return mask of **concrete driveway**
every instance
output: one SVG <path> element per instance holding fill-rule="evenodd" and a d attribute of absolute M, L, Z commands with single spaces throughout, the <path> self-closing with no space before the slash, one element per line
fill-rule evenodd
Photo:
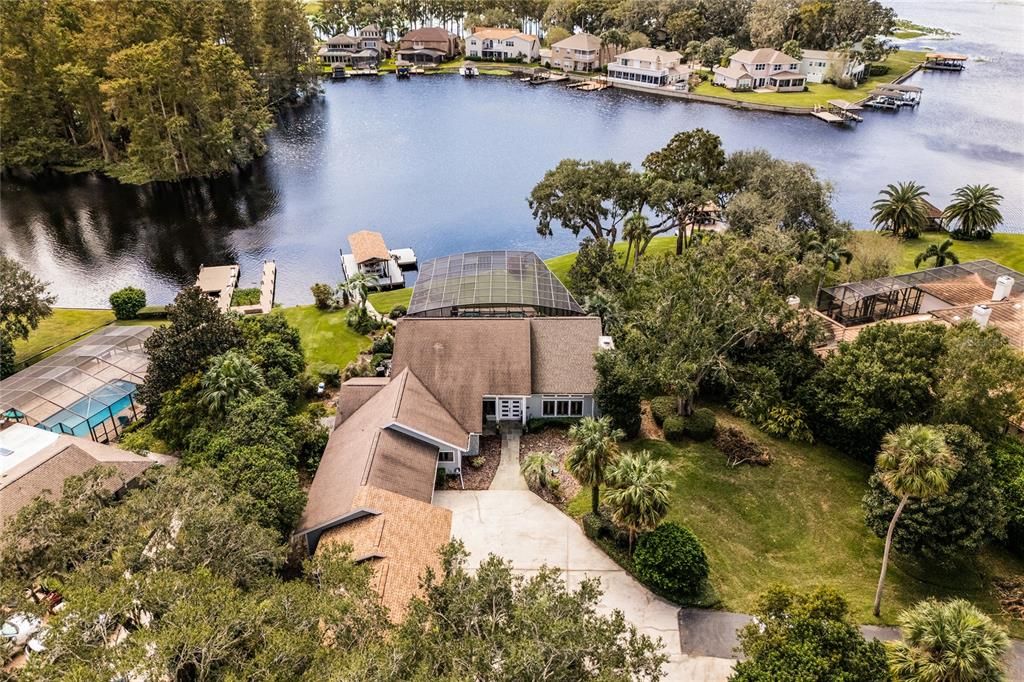
<path fill-rule="evenodd" d="M 453 511 L 452 536 L 461 538 L 470 554 L 469 565 L 475 567 L 492 552 L 510 561 L 516 571 L 528 575 L 545 565 L 562 569 L 569 587 L 576 587 L 584 577 L 599 577 L 604 594 L 599 608 L 605 613 L 617 608 L 644 633 L 661 640 L 670 659 L 666 679 L 717 682 L 726 680 L 733 664 L 730 659 L 707 656 L 687 656 L 681 653 L 679 619 L 679 608 L 653 595 L 624 571 L 586 538 L 579 526 L 571 519 L 527 490 L 491 490 L 484 491 L 440 491 L 435 493 L 434 504 Z"/>

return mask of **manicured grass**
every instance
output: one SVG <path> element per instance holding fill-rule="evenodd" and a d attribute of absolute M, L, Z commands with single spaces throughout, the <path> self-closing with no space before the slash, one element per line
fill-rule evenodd
<path fill-rule="evenodd" d="M 709 559 L 712 584 L 725 609 L 749 613 L 759 595 L 772 583 L 786 583 L 802 590 L 824 582 L 838 588 L 849 601 L 855 617 L 862 623 L 876 623 L 870 612 L 884 544 L 865 526 L 861 504 L 870 471 L 869 466 L 826 447 L 791 443 L 773 439 L 723 411 L 718 411 L 719 422 L 738 426 L 769 447 L 775 459 L 769 467 L 727 466 L 724 456 L 709 443 L 668 444 L 662 441 L 639 441 L 626 446 L 630 449 L 646 449 L 671 463 L 674 487 L 668 520 L 690 527 L 703 543 Z M 1009 626 L 1015 637 L 1024 634 L 1024 622 L 1009 623 L 1000 613 L 991 585 L 991 577 L 1024 574 L 1024 563 L 991 549 L 972 567 L 941 568 L 931 565 L 920 565 L 898 558 L 891 564 L 886 584 L 882 622 L 891 624 L 901 610 L 926 597 L 964 596 Z M 587 511 L 588 490 L 583 490 L 569 510 L 579 513 Z"/>
<path fill-rule="evenodd" d="M 345 321 L 346 311 L 322 311 L 311 305 L 279 308 L 273 314 L 282 314 L 288 322 L 299 330 L 305 355 L 307 362 L 324 362 L 334 364 L 342 368 L 357 357 L 359 352 L 369 347 L 370 339 L 350 329 Z"/>
<path fill-rule="evenodd" d="M 1016 271 L 1024 272 L 1024 234 L 1002 234 L 996 233 L 991 240 L 975 241 L 964 241 L 954 240 L 952 250 L 962 262 L 984 258 L 990 259 Z M 924 233 L 920 238 L 900 243 L 900 256 L 897 267 L 897 273 L 914 271 L 914 258 L 933 243 L 941 243 L 950 236 L 944 233 Z M 928 266 L 922 263 L 922 269 Z M 935 261 L 928 261 L 932 266 Z"/>
<path fill-rule="evenodd" d="M 795 107 L 811 108 L 818 104 L 825 105 L 829 99 L 841 99 L 854 102 L 867 96 L 878 84 L 890 82 L 923 61 L 924 52 L 901 50 L 888 58 L 883 64 L 890 69 L 885 75 L 870 77 L 856 88 L 847 90 L 828 84 L 808 83 L 804 92 L 780 93 L 732 92 L 722 87 L 712 85 L 710 79 L 702 83 L 692 91 L 696 94 L 718 97 L 737 101 Z"/>
<path fill-rule="evenodd" d="M 369 302 L 377 311 L 383 315 L 387 315 L 395 305 L 402 305 L 408 308 L 413 290 L 411 287 L 404 288 L 378 292 L 369 295 Z"/>
<path fill-rule="evenodd" d="M 113 311 L 104 309 L 88 309 L 54 308 L 53 315 L 41 321 L 37 329 L 32 332 L 27 341 L 17 340 L 14 344 L 17 364 L 29 359 L 38 360 L 45 356 L 33 357 L 48 349 L 47 355 L 58 350 L 81 334 L 97 329 L 115 320 Z"/>

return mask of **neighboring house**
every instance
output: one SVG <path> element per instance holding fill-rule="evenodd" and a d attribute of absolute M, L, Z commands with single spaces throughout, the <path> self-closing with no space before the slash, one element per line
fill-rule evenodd
<path fill-rule="evenodd" d="M 61 496 L 65 480 L 73 476 L 79 476 L 99 466 L 110 467 L 114 472 L 104 480 L 104 486 L 115 494 L 121 492 L 157 461 L 152 459 L 87 439 L 60 434 L 16 422 L 0 429 L 0 530 L 22 509 L 40 495 L 53 500 Z"/>
<path fill-rule="evenodd" d="M 510 61 L 517 60 L 527 62 L 534 62 L 540 59 L 540 45 L 537 36 L 522 33 L 514 29 L 496 28 L 477 28 L 473 34 L 466 40 L 466 57 L 498 61 Z"/>
<path fill-rule="evenodd" d="M 548 64 L 553 68 L 565 71 L 588 72 L 599 71 L 624 50 L 619 46 L 610 44 L 604 45 L 599 37 L 587 33 L 579 33 L 562 40 L 552 45 L 548 59 Z"/>
<path fill-rule="evenodd" d="M 613 63 L 608 64 L 607 77 L 610 82 L 654 88 L 668 86 L 687 79 L 691 70 L 682 64 L 682 57 L 679 53 L 651 48 L 639 48 L 618 55 Z"/>
<path fill-rule="evenodd" d="M 383 33 L 377 25 L 370 25 L 360 29 L 355 37 L 344 34 L 340 34 L 328 39 L 318 50 L 318 56 L 321 62 L 326 65 L 342 64 L 360 68 L 374 68 L 379 66 L 380 61 L 390 56 L 392 48 L 384 39 Z"/>
<path fill-rule="evenodd" d="M 458 37 L 445 29 L 438 27 L 426 27 L 412 30 L 403 35 L 398 45 L 397 60 L 415 64 L 437 64 L 454 59 L 461 51 Z"/>
<path fill-rule="evenodd" d="M 342 253 L 341 259 L 343 276 L 346 280 L 354 274 L 360 273 L 376 278 L 378 288 L 399 288 L 405 285 L 404 275 L 394 253 L 389 250 L 381 234 L 377 232 L 362 230 L 348 236 L 351 253 Z"/>
<path fill-rule="evenodd" d="M 918 199 L 924 207 L 926 215 L 927 221 L 923 229 L 925 231 L 940 231 L 945 229 L 943 222 L 943 211 L 939 208 L 924 198 Z"/>
<path fill-rule="evenodd" d="M 713 69 L 714 75 L 713 83 L 735 91 L 764 89 L 782 92 L 798 92 L 804 90 L 806 78 L 800 71 L 800 61 L 780 51 L 768 48 L 762 48 L 754 50 L 740 50 L 731 57 L 727 67 L 718 66 Z"/>
<path fill-rule="evenodd" d="M 339 389 L 334 427 L 309 492 L 308 502 L 296 535 L 304 540 L 308 551 L 340 542 L 352 545 L 356 562 L 372 562 L 375 587 L 394 620 L 402 619 L 409 597 L 418 593 L 420 577 L 429 566 L 437 570 L 437 552 L 450 538 L 451 512 L 431 506 L 437 468 L 452 474 L 464 467 L 463 458 L 479 454 L 479 437 L 502 423 L 523 424 L 529 419 L 586 417 L 595 413 L 593 394 L 596 383 L 593 355 L 609 343 L 602 335 L 599 317 L 522 317 L 511 311 L 510 316 L 485 318 L 401 318 L 396 327 L 391 376 L 349 379 Z M 489 290 L 489 298 L 506 298 L 513 308 L 524 296 L 509 285 L 506 277 L 500 292 Z M 535 282 L 531 274 L 522 281 Z M 517 275 L 506 270 L 501 275 Z"/>
<path fill-rule="evenodd" d="M 822 348 L 829 349 L 841 341 L 852 341 L 865 327 L 884 321 L 903 323 L 937 322 L 952 325 L 972 318 L 982 326 L 994 326 L 1005 336 L 1013 347 L 1024 352 L 1024 275 L 989 260 L 983 259 L 960 264 L 930 268 L 897 276 L 843 284 L 823 289 L 819 293 L 815 312 L 825 319 L 831 334 Z"/>
<path fill-rule="evenodd" d="M 802 50 L 802 56 L 799 67 L 799 72 L 805 76 L 807 82 L 821 83 L 827 80 L 833 81 L 840 76 L 847 76 L 858 82 L 864 77 L 865 63 L 835 51 L 811 50 Z"/>

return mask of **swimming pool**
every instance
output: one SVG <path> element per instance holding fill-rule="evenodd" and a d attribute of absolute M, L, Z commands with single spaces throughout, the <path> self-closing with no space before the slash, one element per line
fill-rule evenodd
<path fill-rule="evenodd" d="M 89 438 L 92 429 L 132 405 L 132 396 L 138 387 L 133 383 L 123 380 L 115 380 L 97 389 L 41 422 L 39 426 L 50 431 Z"/>

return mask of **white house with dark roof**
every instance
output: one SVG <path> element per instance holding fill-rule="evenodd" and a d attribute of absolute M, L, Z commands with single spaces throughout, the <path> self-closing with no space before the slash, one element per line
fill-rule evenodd
<path fill-rule="evenodd" d="M 731 56 L 729 66 L 718 66 L 713 69 L 714 75 L 713 83 L 731 90 L 768 90 L 782 92 L 798 92 L 804 90 L 806 78 L 800 71 L 800 61 L 780 51 L 768 48 L 762 48 L 754 50 L 740 50 Z"/>
<path fill-rule="evenodd" d="M 619 84 L 653 88 L 669 86 L 687 79 L 691 70 L 682 63 L 683 59 L 681 53 L 651 48 L 638 48 L 619 55 L 608 65 L 607 79 L 614 84 Z"/>

